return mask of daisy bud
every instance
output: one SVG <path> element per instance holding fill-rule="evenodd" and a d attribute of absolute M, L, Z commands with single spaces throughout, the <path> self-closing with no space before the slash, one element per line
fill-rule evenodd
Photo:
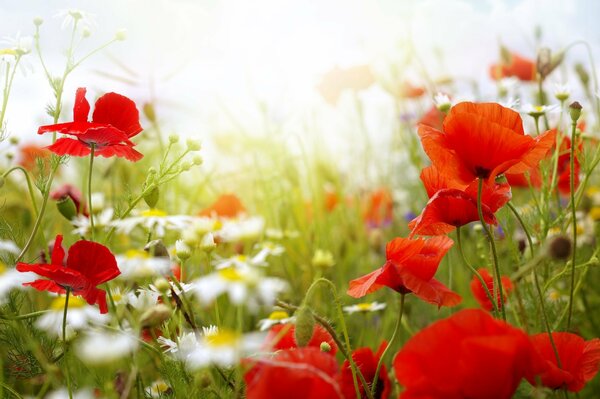
<path fill-rule="evenodd" d="M 325 341 L 323 341 L 320 345 L 320 350 L 323 352 L 327 352 L 327 353 L 331 351 L 331 345 Z"/>
<path fill-rule="evenodd" d="M 581 112 L 582 108 L 581 104 L 576 101 L 569 106 L 570 110 L 570 114 L 571 118 L 574 123 L 578 120 L 581 115 Z"/>
<path fill-rule="evenodd" d="M 84 38 L 88 38 L 91 34 L 91 32 L 89 28 L 85 27 L 84 27 L 82 31 L 82 37 Z"/>
<path fill-rule="evenodd" d="M 152 103 L 145 103 L 143 106 L 143 110 L 144 114 L 148 120 L 152 122 L 156 122 L 156 116 L 154 107 Z"/>
<path fill-rule="evenodd" d="M 557 235 L 550 240 L 546 251 L 548 256 L 555 260 L 564 260 L 568 259 L 571 253 L 571 248 L 572 244 L 570 238 L 564 235 Z"/>
<path fill-rule="evenodd" d="M 123 41 L 126 39 L 127 35 L 127 31 L 124 29 L 119 29 L 115 34 L 115 39 L 119 41 Z"/>
<path fill-rule="evenodd" d="M 168 138 L 170 143 L 173 144 L 177 143 L 179 140 L 179 136 L 175 134 L 170 134 Z"/>
<path fill-rule="evenodd" d="M 146 203 L 150 208 L 154 208 L 156 205 L 158 201 L 159 197 L 159 188 L 155 187 L 147 194 L 143 197 L 143 198 Z"/>
<path fill-rule="evenodd" d="M 175 244 L 176 254 L 176 255 L 180 260 L 184 261 L 190 258 L 192 252 L 190 247 L 182 240 L 177 240 Z"/>
<path fill-rule="evenodd" d="M 311 310 L 308 306 L 302 305 L 295 313 L 296 320 L 295 333 L 295 339 L 298 347 L 302 347 L 306 346 L 312 337 L 314 329 L 315 324 L 315 320 Z"/>
<path fill-rule="evenodd" d="M 189 171 L 191 169 L 192 165 L 190 162 L 186 161 L 181 163 L 180 168 L 182 172 L 187 171 Z"/>
<path fill-rule="evenodd" d="M 191 151 L 198 151 L 201 149 L 201 145 L 199 141 L 191 139 L 188 139 L 186 142 L 188 150 Z"/>
<path fill-rule="evenodd" d="M 56 204 L 59 211 L 68 221 L 72 220 L 77 214 L 77 208 L 74 202 L 70 196 L 65 196 L 57 200 Z"/>
<path fill-rule="evenodd" d="M 40 26 L 42 25 L 44 21 L 42 17 L 38 16 L 33 19 L 33 21 L 34 25 L 39 27 Z"/>
<path fill-rule="evenodd" d="M 167 293 L 171 288 L 171 286 L 168 281 L 165 278 L 162 277 L 158 278 L 154 281 L 154 285 L 157 289 L 157 290 L 163 294 Z"/>
<path fill-rule="evenodd" d="M 198 155 L 195 155 L 192 159 L 193 164 L 198 166 L 202 164 L 203 163 L 203 159 L 202 156 Z"/>
<path fill-rule="evenodd" d="M 209 253 L 216 248 L 216 243 L 213 234 L 210 232 L 204 235 L 200 243 L 200 249 L 205 252 Z"/>
<path fill-rule="evenodd" d="M 167 306 L 163 304 L 157 304 L 144 312 L 141 317 L 140 321 L 142 328 L 153 327 L 158 326 L 171 317 L 172 313 L 171 309 Z"/>
<path fill-rule="evenodd" d="M 9 142 L 11 145 L 15 145 L 18 144 L 19 140 L 18 137 L 14 136 L 11 136 L 9 140 Z"/>
<path fill-rule="evenodd" d="M 320 250 L 322 249 L 317 249 L 314 254 L 312 261 L 312 265 L 318 268 L 326 269 L 331 267 L 335 265 L 335 261 L 333 255 L 330 251 Z"/>

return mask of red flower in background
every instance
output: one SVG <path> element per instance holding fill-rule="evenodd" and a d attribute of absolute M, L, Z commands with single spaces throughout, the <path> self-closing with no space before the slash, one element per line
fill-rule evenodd
<path fill-rule="evenodd" d="M 537 165 L 554 143 L 556 131 L 552 130 L 533 138 L 524 134 L 521 116 L 517 112 L 495 103 L 477 103 L 463 102 L 451 108 L 443 123 L 443 131 L 424 125 L 419 125 L 419 133 L 423 147 L 433 164 L 440 173 L 467 185 L 477 178 L 484 178 L 491 182 L 498 175 L 504 173 L 522 173 Z"/>
<path fill-rule="evenodd" d="M 571 171 L 570 164 L 570 160 L 571 140 L 566 136 L 562 138 L 558 160 L 557 177 L 558 175 L 557 186 L 560 193 L 561 194 L 566 196 L 570 194 L 570 175 Z M 580 176 L 581 167 L 579 159 L 579 154 L 583 153 L 583 146 L 581 142 L 579 142 L 574 151 L 575 158 L 574 159 L 574 186 L 576 190 L 580 182 Z"/>
<path fill-rule="evenodd" d="M 298 345 L 295 338 L 295 324 L 277 324 L 272 327 L 267 334 L 265 341 L 266 345 L 269 350 L 282 350 L 298 348 Z M 325 342 L 329 344 L 332 349 L 328 352 L 334 355 L 337 351 L 337 346 L 333 338 L 321 325 L 315 324 L 313 331 L 313 334 L 306 346 L 311 347 L 320 348 L 321 343 Z"/>
<path fill-rule="evenodd" d="M 536 81 L 536 67 L 534 61 L 526 58 L 516 53 L 505 51 L 505 58 L 501 63 L 492 65 L 490 67 L 490 75 L 492 79 L 497 80 L 508 77 L 516 77 L 522 81 Z"/>
<path fill-rule="evenodd" d="M 50 132 L 57 132 L 73 136 L 75 138 L 60 138 L 53 144 L 46 148 L 58 155 L 85 156 L 91 154 L 91 144 L 95 145 L 94 152 L 96 156 L 110 157 L 114 156 L 126 158 L 131 161 L 138 161 L 144 156 L 133 148 L 134 144 L 129 139 L 141 132 L 142 128 L 139 123 L 139 114 L 134 102 L 126 97 L 112 92 L 102 96 L 96 101 L 91 123 L 87 119 L 91 107 L 85 97 L 86 93 L 86 88 L 79 88 L 76 93 L 76 97 L 73 112 L 73 122 L 42 126 L 38 130 L 38 134 Z"/>
<path fill-rule="evenodd" d="M 82 199 L 83 197 L 81 192 L 75 187 L 69 184 L 64 184 L 59 188 L 51 193 L 50 195 L 53 200 L 59 201 L 64 199 L 68 197 L 72 200 L 76 208 L 77 214 L 82 214 L 85 216 L 89 216 L 87 209 Z"/>
<path fill-rule="evenodd" d="M 490 311 L 493 309 L 493 305 L 487 295 L 483 286 L 477 277 L 473 276 L 470 285 L 471 291 L 473 295 L 483 309 Z M 492 275 L 484 268 L 479 268 L 478 272 L 484 281 L 492 297 L 494 296 L 494 280 Z M 501 276 L 501 282 L 504 293 L 504 301 L 506 302 L 508 296 L 514 288 L 512 282 L 508 276 Z M 500 292 L 498 292 L 496 298 L 498 308 L 500 308 Z"/>
<path fill-rule="evenodd" d="M 562 368 L 558 368 L 556 356 L 547 333 L 536 334 L 531 338 L 535 348 L 544 361 L 544 368 L 540 375 L 542 385 L 554 389 L 558 389 L 564 386 L 570 391 L 578 392 L 597 374 L 600 367 L 600 339 L 594 339 L 587 341 L 575 334 L 564 332 L 554 332 L 552 335 L 561 363 Z M 535 384 L 538 378 L 529 378 L 530 384 Z"/>
<path fill-rule="evenodd" d="M 438 130 L 442 130 L 443 126 L 443 122 L 445 118 L 446 114 L 439 110 L 436 106 L 432 106 L 427 113 L 425 113 L 419 121 L 418 124 L 420 124 L 431 127 Z"/>
<path fill-rule="evenodd" d="M 443 175 L 433 165 L 424 169 L 421 174 L 421 179 L 430 198 L 421 214 L 410 222 L 411 235 L 444 235 L 463 225 L 479 220 L 477 205 L 478 182 L 476 180 L 467 186 L 447 175 Z M 486 223 L 496 225 L 497 221 L 494 213 L 508 202 L 511 198 L 511 189 L 507 183 L 484 182 L 482 192 L 482 212 Z"/>
<path fill-rule="evenodd" d="M 245 208 L 240 200 L 236 195 L 232 194 L 222 194 L 213 204 L 199 212 L 200 216 L 212 217 L 233 218 L 237 217 L 245 212 Z"/>
<path fill-rule="evenodd" d="M 352 358 L 364 377 L 366 382 L 371 386 L 374 380 L 378 362 L 388 343 L 384 341 L 375 355 L 369 347 L 355 349 L 352 353 Z M 345 399 L 356 399 L 356 393 L 350 364 L 347 360 L 343 363 L 339 377 L 339 383 Z M 376 399 L 387 399 L 391 392 L 392 386 L 387 371 L 386 366 L 382 364 L 377 381 L 377 385 L 374 397 Z M 359 382 L 359 387 L 362 399 L 367 397 L 364 391 L 364 386 Z"/>
<path fill-rule="evenodd" d="M 368 198 L 364 207 L 363 215 L 363 219 L 369 227 L 380 227 L 390 225 L 393 220 L 393 199 L 391 194 L 386 188 L 381 188 L 371 193 Z"/>
<path fill-rule="evenodd" d="M 340 399 L 344 397 L 337 381 L 338 366 L 334 356 L 329 353 L 325 353 L 314 347 L 306 347 L 295 349 L 278 351 L 273 358 L 249 359 L 247 363 L 255 362 L 253 366 L 244 376 L 246 387 L 246 398 L 251 399 L 279 399 L 283 398 L 290 399 L 323 398 Z"/>
<path fill-rule="evenodd" d="M 423 239 L 396 238 L 388 243 L 386 249 L 386 263 L 380 268 L 366 275 L 351 281 L 347 292 L 351 297 L 359 298 L 382 288 L 387 287 L 404 294 L 412 292 L 417 296 L 427 302 L 441 306 L 453 306 L 458 304 L 461 299 L 459 295 L 453 292 L 433 277 L 437 270 L 440 262 L 453 244 L 452 240 L 444 235 L 425 240 Z"/>
<path fill-rule="evenodd" d="M 67 288 L 71 289 L 72 294 L 83 297 L 90 305 L 99 304 L 100 312 L 106 314 L 108 310 L 105 291 L 96 287 L 101 284 L 113 279 L 120 274 L 114 255 L 104 246 L 94 242 L 83 240 L 78 241 L 69 248 L 66 266 L 62 265 L 66 254 L 62 246 L 62 235 L 58 235 L 55 240 L 51 256 L 51 264 L 29 264 L 20 262 L 16 264 L 16 269 L 21 272 L 33 272 L 48 279 L 39 279 L 22 285 L 31 286 L 38 290 L 59 293 L 65 293 Z"/>
<path fill-rule="evenodd" d="M 19 147 L 19 152 L 20 154 L 18 164 L 23 167 L 29 171 L 34 171 L 37 167 L 37 159 L 40 158 L 45 166 L 48 166 L 49 162 L 50 155 L 50 151 L 42 147 L 35 144 L 27 144 Z"/>
<path fill-rule="evenodd" d="M 400 397 L 404 399 L 442 398 L 447 399 L 506 399 L 511 398 L 523 377 L 532 377 L 539 371 L 540 365 L 531 341 L 524 332 L 502 321 L 495 319 L 485 311 L 472 309 L 458 312 L 448 318 L 435 322 L 412 337 L 397 354 L 392 363 L 397 379 L 405 388 Z"/>

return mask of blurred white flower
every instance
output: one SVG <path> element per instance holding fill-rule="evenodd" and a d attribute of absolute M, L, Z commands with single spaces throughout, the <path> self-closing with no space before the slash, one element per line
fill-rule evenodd
<path fill-rule="evenodd" d="M 98 331 L 89 331 L 84 338 L 76 343 L 75 350 L 80 360 L 87 364 L 96 365 L 107 364 L 116 361 L 129 355 L 135 351 L 138 347 L 138 341 L 131 331 L 120 331 L 116 332 Z"/>
<path fill-rule="evenodd" d="M 85 237 L 89 233 L 90 227 L 90 221 L 89 217 L 80 214 L 73 218 L 71 222 L 75 228 L 71 233 Z M 94 225 L 95 229 L 104 230 L 110 225 L 113 217 L 114 212 L 112 208 L 107 208 L 100 213 L 94 216 Z M 94 214 L 95 212 L 95 203 L 91 202 L 94 208 Z"/>
<path fill-rule="evenodd" d="M 144 289 L 138 289 L 137 295 L 132 292 L 128 293 L 125 297 L 125 302 L 134 308 L 141 312 L 152 307 L 157 304 L 161 293 L 152 290 Z"/>
<path fill-rule="evenodd" d="M 71 396 L 70 396 L 67 388 L 61 388 L 61 389 L 54 391 L 50 393 L 45 396 L 46 399 L 69 399 Z M 75 399 L 95 399 L 96 397 L 91 389 L 83 389 L 72 393 L 72 398 Z"/>
<path fill-rule="evenodd" d="M 250 311 L 256 311 L 260 305 L 272 306 L 274 303 L 278 294 L 284 291 L 288 288 L 287 282 L 279 278 L 265 277 L 257 269 L 251 268 L 243 268 L 229 267 L 195 280 L 191 283 L 193 287 L 192 291 L 195 294 L 199 301 L 206 305 L 211 303 L 220 295 L 226 293 L 233 304 L 247 306 Z"/>
<path fill-rule="evenodd" d="M 264 229 L 264 219 L 260 217 L 252 217 L 244 219 L 233 219 L 223 220 L 222 227 L 215 233 L 223 242 L 233 242 L 257 239 L 262 233 Z"/>
<path fill-rule="evenodd" d="M 371 302 L 369 303 L 360 303 L 353 305 L 348 306 L 344 306 L 343 309 L 347 314 L 359 313 L 372 312 L 384 309 L 386 308 L 386 303 Z"/>
<path fill-rule="evenodd" d="M 38 278 L 37 274 L 30 272 L 20 272 L 15 269 L 7 268 L 5 264 L 0 260 L 0 304 L 4 303 L 6 297 L 12 289 L 26 289 L 22 284 L 28 282 L 36 280 Z"/>
<path fill-rule="evenodd" d="M 0 251 L 3 252 L 8 252 L 17 255 L 21 252 L 19 248 L 13 241 L 7 240 L 0 240 Z"/>
<path fill-rule="evenodd" d="M 94 15 L 90 13 L 77 9 L 64 9 L 55 14 L 55 18 L 62 18 L 61 30 L 62 29 L 73 27 L 76 23 L 81 28 L 87 28 L 89 29 L 94 27 L 97 25 L 94 19 Z"/>
<path fill-rule="evenodd" d="M 290 316 L 286 311 L 278 310 L 271 313 L 268 318 L 259 320 L 258 325 L 260 331 L 264 331 L 269 329 L 273 326 L 278 324 L 282 324 L 293 323 L 296 317 Z"/>
<path fill-rule="evenodd" d="M 188 215 L 169 215 L 164 211 L 157 209 L 150 209 L 145 211 L 137 212 L 135 216 L 128 217 L 123 219 L 113 221 L 111 225 L 115 227 L 119 233 L 129 234 L 137 227 L 143 227 L 147 232 L 152 232 L 158 237 L 164 237 L 166 230 L 173 230 L 180 231 L 187 228 L 191 225 L 195 218 Z"/>
<path fill-rule="evenodd" d="M 533 117 L 539 117 L 545 114 L 550 113 L 556 112 L 560 110 L 560 106 L 558 104 L 548 105 L 535 105 L 528 103 L 530 104 L 524 104 L 519 111 Z"/>
<path fill-rule="evenodd" d="M 15 37 L 4 36 L 1 43 L 7 45 L 9 50 L 15 53 L 12 55 L 24 55 L 30 53 L 32 49 L 33 42 L 33 38 L 30 36 L 21 36 L 19 31 Z M 1 49 L 0 52 L 1 55 Z"/>
<path fill-rule="evenodd" d="M 79 331 L 84 329 L 91 325 L 103 325 L 111 319 L 107 314 L 101 314 L 96 307 L 88 305 L 82 298 L 75 296 L 71 296 L 69 300 L 67 316 L 67 323 L 66 332 L 67 340 L 71 338 L 75 335 L 75 331 Z M 52 302 L 47 313 L 45 313 L 36 320 L 35 325 L 37 328 L 57 337 L 62 337 L 62 325 L 64 312 L 65 296 L 58 296 Z"/>
<path fill-rule="evenodd" d="M 137 250 L 129 250 L 124 254 L 115 256 L 121 274 L 116 278 L 130 281 L 140 279 L 169 275 L 171 272 L 171 260 L 167 257 L 158 257 L 152 256 L 145 251 Z"/>

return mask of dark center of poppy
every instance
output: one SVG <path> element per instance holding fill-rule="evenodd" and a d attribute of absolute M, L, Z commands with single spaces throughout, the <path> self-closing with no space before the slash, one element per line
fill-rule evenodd
<path fill-rule="evenodd" d="M 491 171 L 488 169 L 480 166 L 476 166 L 475 169 L 475 175 L 479 178 L 488 178 L 490 174 Z"/>

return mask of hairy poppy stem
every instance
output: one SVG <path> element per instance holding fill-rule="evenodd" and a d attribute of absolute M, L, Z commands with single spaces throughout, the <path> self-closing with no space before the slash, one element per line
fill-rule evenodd
<path fill-rule="evenodd" d="M 571 325 L 573 300 L 574 296 L 575 282 L 575 266 L 577 242 L 577 223 L 576 214 L 575 191 L 575 173 L 574 168 L 576 141 L 575 143 L 576 135 L 577 121 L 573 119 L 572 126 L 570 156 L 570 186 L 571 208 L 571 213 L 573 234 L 573 238 L 571 256 L 571 271 L 570 292 L 568 308 L 567 323 L 567 330 L 569 330 Z"/>
<path fill-rule="evenodd" d="M 90 147 L 90 161 L 89 165 L 88 184 L 88 197 L 89 217 L 90 223 L 91 241 L 94 241 L 94 220 L 92 204 L 92 180 L 93 164 L 95 152 L 95 143 L 91 143 Z"/>
<path fill-rule="evenodd" d="M 62 327 L 63 352 L 66 356 L 68 349 L 68 344 L 66 338 L 66 330 L 67 320 L 68 306 L 71 289 L 66 287 L 66 292 L 64 309 Z M 65 356 L 65 371 L 66 383 L 69 396 L 69 399 L 73 398 L 71 386 L 70 375 L 70 370 L 69 370 L 67 358 Z"/>
<path fill-rule="evenodd" d="M 477 205 L 478 213 L 481 224 L 490 244 L 492 255 L 493 264 L 496 283 L 494 286 L 494 297 L 498 299 L 497 291 L 499 294 L 500 301 L 499 306 L 503 320 L 506 321 L 506 315 L 504 305 L 504 297 L 503 288 L 501 280 L 496 247 L 494 239 L 483 216 L 482 205 L 483 178 L 478 178 L 478 186 Z"/>
<path fill-rule="evenodd" d="M 381 355 L 377 365 L 375 373 L 373 378 L 374 380 L 371 387 L 371 393 L 374 398 L 375 396 L 377 387 L 379 379 L 380 370 L 382 366 L 385 357 L 390 347 L 394 344 L 399 331 L 403 315 L 405 298 L 406 294 L 401 294 L 400 301 L 400 308 L 398 318 L 391 338 L 388 344 Z"/>
<path fill-rule="evenodd" d="M 459 251 L 461 255 L 462 259 L 465 264 L 469 269 L 476 277 L 482 285 L 486 294 L 492 305 L 494 313 L 500 312 L 497 306 L 497 301 L 494 301 L 492 294 L 489 289 L 486 283 L 479 273 L 468 261 L 463 251 L 461 236 L 461 229 L 460 225 L 457 229 L 457 240 Z"/>
<path fill-rule="evenodd" d="M 509 208 L 512 212 L 516 219 L 517 219 L 527 238 L 531 256 L 533 260 L 534 255 L 533 242 L 531 235 L 526 227 L 526 226 L 524 222 L 516 209 L 512 204 L 510 201 L 507 204 Z"/>

